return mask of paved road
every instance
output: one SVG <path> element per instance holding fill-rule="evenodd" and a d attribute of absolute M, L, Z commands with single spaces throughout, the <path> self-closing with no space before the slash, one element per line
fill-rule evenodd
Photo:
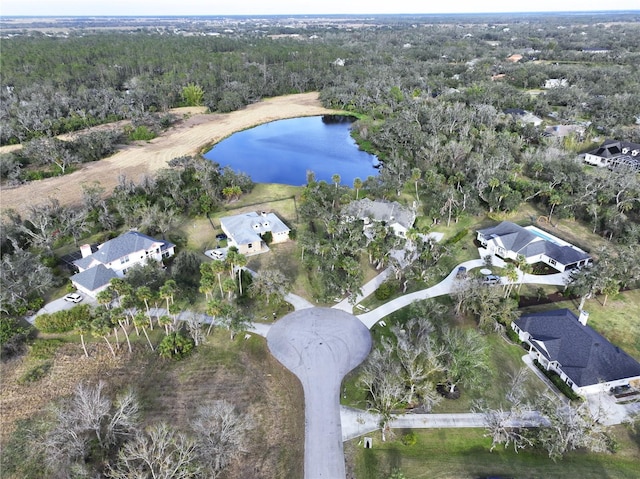
<path fill-rule="evenodd" d="M 372 342 L 369 330 L 351 314 L 333 308 L 309 308 L 290 313 L 272 325 L 267 335 L 267 344 L 272 354 L 301 380 L 305 398 L 305 459 L 304 463 L 305 479 L 339 479 L 345 477 L 342 430 L 339 399 L 341 382 L 345 375 L 363 361 L 369 353 Z"/>
<path fill-rule="evenodd" d="M 467 271 L 485 266 L 484 259 L 476 259 L 462 263 L 454 268 L 447 277 L 435 286 L 399 297 L 382 305 L 374 310 L 357 316 L 369 329 L 381 319 L 390 314 L 416 301 L 440 296 L 451 293 L 456 281 L 460 281 L 455 277 L 459 266 L 465 266 Z M 519 280 L 513 283 L 545 284 L 550 285 L 565 285 L 568 278 L 568 273 L 556 273 L 558 274 L 544 275 L 520 274 Z M 505 267 L 506 263 L 501 258 L 493 257 L 493 264 L 497 267 Z M 479 249 L 480 256 L 482 258 L 487 255 L 485 250 Z M 502 284 L 509 284 L 503 276 Z"/>

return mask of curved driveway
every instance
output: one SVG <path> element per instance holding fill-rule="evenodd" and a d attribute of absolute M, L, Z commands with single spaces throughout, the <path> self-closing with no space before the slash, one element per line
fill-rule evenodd
<path fill-rule="evenodd" d="M 340 386 L 344 376 L 362 362 L 370 352 L 372 342 L 369 330 L 353 315 L 336 309 L 326 308 L 309 308 L 290 313 L 272 325 L 267 335 L 267 343 L 272 355 L 301 380 L 305 398 L 305 448 L 304 479 L 337 479 L 345 477 L 345 470 L 340 409 Z"/>

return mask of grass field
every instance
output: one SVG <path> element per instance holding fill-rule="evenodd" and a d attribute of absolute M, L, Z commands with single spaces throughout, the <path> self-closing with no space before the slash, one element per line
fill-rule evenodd
<path fill-rule="evenodd" d="M 254 426 L 241 459 L 231 466 L 228 477 L 281 478 L 297 479 L 302 476 L 303 458 L 304 413 L 302 389 L 297 379 L 270 356 L 264 339 L 255 336 L 245 342 L 243 334 L 231 342 L 227 330 L 218 330 L 208 337 L 208 343 L 198 347 L 192 355 L 180 362 L 162 360 L 147 348 L 144 341 L 133 334 L 134 354 L 129 356 L 124 345 L 115 359 L 110 356 L 102 340 L 87 338 L 91 358 L 85 358 L 77 337 L 70 335 L 62 342 L 38 340 L 28 356 L 1 364 L 3 386 L 0 392 L 0 404 L 2 408 L 2 446 L 6 446 L 18 421 L 38 414 L 53 401 L 70 394 L 79 381 L 95 382 L 102 380 L 107 382 L 109 391 L 115 392 L 129 386 L 133 387 L 141 401 L 144 425 L 165 421 L 178 430 L 186 430 L 198 406 L 211 400 L 226 399 L 243 412 L 250 413 L 254 420 Z M 43 362 L 49 365 L 44 375 L 35 381 L 25 383 L 18 380 L 35 365 Z M 157 343 L 164 333 L 156 328 L 151 339 Z"/>
<path fill-rule="evenodd" d="M 349 442 L 345 447 L 348 467 L 353 472 L 356 479 L 383 479 L 395 468 L 400 469 L 409 479 L 476 479 L 480 477 L 495 476 L 522 479 L 562 479 L 573 477 L 584 479 L 637 479 L 640 468 L 637 459 L 640 455 L 640 436 L 631 434 L 623 425 L 613 429 L 613 435 L 619 445 L 619 450 L 614 454 L 587 454 L 583 452 L 574 452 L 554 463 L 544 452 L 530 451 L 521 451 L 517 454 L 511 449 L 506 450 L 500 447 L 490 453 L 491 440 L 483 437 L 484 431 L 480 429 L 445 429 L 415 430 L 418 440 L 414 446 L 404 446 L 399 439 L 408 431 L 397 430 L 395 440 L 383 443 L 378 433 L 370 434 L 373 438 L 373 449 L 364 449 L 357 439 Z"/>

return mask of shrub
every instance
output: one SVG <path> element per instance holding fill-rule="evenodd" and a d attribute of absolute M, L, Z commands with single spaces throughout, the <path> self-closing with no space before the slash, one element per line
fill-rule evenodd
<path fill-rule="evenodd" d="M 45 361 L 32 367 L 25 372 L 17 381 L 19 384 L 23 384 L 35 382 L 39 380 L 47 374 L 51 368 L 53 362 L 49 361 Z"/>
<path fill-rule="evenodd" d="M 412 446 L 416 444 L 417 442 L 417 437 L 416 433 L 412 431 L 412 432 L 409 433 L 404 435 L 401 440 L 402 444 L 406 446 Z"/>
<path fill-rule="evenodd" d="M 173 332 L 163 338 L 158 347 L 158 351 L 160 356 L 167 359 L 173 359 L 178 360 L 182 359 L 190 354 L 194 347 L 194 340 L 180 332 Z"/>
<path fill-rule="evenodd" d="M 16 318 L 12 318 L 2 318 L 0 321 L 0 357 L 4 359 L 20 353 L 24 350 L 24 345 L 29 335 L 32 328 L 22 326 Z"/>
<path fill-rule="evenodd" d="M 125 127 L 125 133 L 129 140 L 136 141 L 147 141 L 155 138 L 157 135 L 145 125 L 141 125 L 134 128 L 130 127 Z"/>
<path fill-rule="evenodd" d="M 52 358 L 59 347 L 65 343 L 60 339 L 38 339 L 30 344 L 29 349 L 29 357 L 32 359 L 44 361 Z"/>
<path fill-rule="evenodd" d="M 90 307 L 85 304 L 84 305 L 76 306 L 68 310 L 64 310 L 49 314 L 46 313 L 38 316 L 35 320 L 35 327 L 42 332 L 49 333 L 63 333 L 73 330 L 76 324 L 81 320 L 89 320 L 91 316 Z"/>
<path fill-rule="evenodd" d="M 262 235 L 262 239 L 267 245 L 271 244 L 273 240 L 273 236 L 271 232 L 269 230 Z"/>
<path fill-rule="evenodd" d="M 390 298 L 396 291 L 397 286 L 395 282 L 391 281 L 386 281 L 379 286 L 375 292 L 375 298 L 381 301 L 384 301 Z"/>
<path fill-rule="evenodd" d="M 573 401 L 579 400 L 583 399 L 579 395 L 575 393 L 573 389 L 561 379 L 561 378 L 556 372 L 547 370 L 536 360 L 534 360 L 534 363 L 538 368 L 558 389 L 562 393 L 569 399 Z"/>
<path fill-rule="evenodd" d="M 448 244 L 455 244 L 461 241 L 468 233 L 468 229 L 463 229 L 447 241 Z"/>

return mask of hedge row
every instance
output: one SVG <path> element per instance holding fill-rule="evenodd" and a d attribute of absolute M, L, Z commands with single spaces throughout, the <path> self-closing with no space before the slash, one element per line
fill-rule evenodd
<path fill-rule="evenodd" d="M 79 321 L 88 321 L 91 317 L 90 306 L 85 304 L 84 305 L 76 306 L 70 309 L 48 314 L 49 313 L 42 314 L 36 317 L 35 322 L 36 328 L 42 332 L 47 333 L 61 333 L 70 331 L 74 329 Z"/>

